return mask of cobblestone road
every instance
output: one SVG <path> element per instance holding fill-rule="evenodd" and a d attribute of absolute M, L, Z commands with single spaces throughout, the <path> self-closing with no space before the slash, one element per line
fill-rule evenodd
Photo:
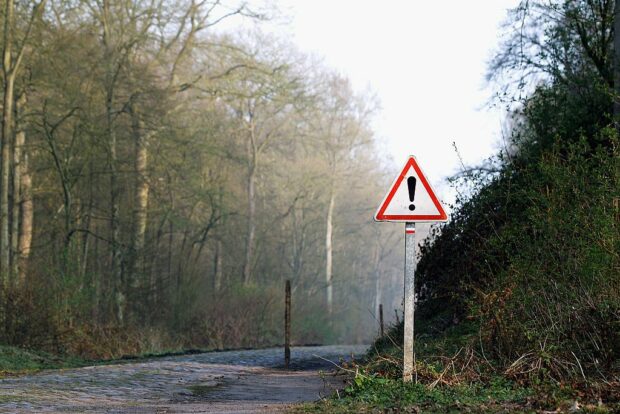
<path fill-rule="evenodd" d="M 160 358 L 146 361 L 42 372 L 37 374 L 0 380 L 0 412 L 15 413 L 37 412 L 102 413 L 245 413 L 286 411 L 286 407 L 292 403 L 311 401 L 330 394 L 334 388 L 342 384 L 342 379 L 329 375 L 320 375 L 320 370 L 327 371 L 333 366 L 327 360 L 336 362 L 340 359 L 362 354 L 367 349 L 363 346 L 323 346 L 319 347 L 300 347 L 292 349 L 293 370 L 285 371 L 281 369 L 283 354 L 282 348 L 217 352 Z"/>

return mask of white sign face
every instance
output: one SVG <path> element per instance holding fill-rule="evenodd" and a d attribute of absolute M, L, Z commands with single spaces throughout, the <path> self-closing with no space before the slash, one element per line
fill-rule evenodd
<path fill-rule="evenodd" d="M 401 173 L 395 180 L 380 206 L 374 217 L 376 221 L 417 222 L 434 222 L 447 221 L 447 215 L 429 183 L 417 163 L 415 157 L 410 156 Z"/>

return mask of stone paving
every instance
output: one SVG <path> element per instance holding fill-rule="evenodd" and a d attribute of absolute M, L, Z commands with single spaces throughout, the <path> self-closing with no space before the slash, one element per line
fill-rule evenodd
<path fill-rule="evenodd" d="M 286 407 L 293 403 L 316 400 L 332 393 L 334 389 L 342 384 L 342 379 L 328 373 L 333 366 L 329 361 L 338 363 L 340 359 L 363 354 L 366 346 L 318 346 L 292 348 L 292 370 L 282 370 L 283 348 L 215 352 L 160 358 L 150 360 L 64 370 L 45 371 L 36 374 L 0 380 L 0 413 L 47 413 L 51 412 L 78 413 L 245 413 L 286 411 Z"/>

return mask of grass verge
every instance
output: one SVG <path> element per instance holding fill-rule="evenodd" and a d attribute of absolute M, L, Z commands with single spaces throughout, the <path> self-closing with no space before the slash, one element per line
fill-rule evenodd
<path fill-rule="evenodd" d="M 113 359 L 89 359 L 68 355 L 58 355 L 36 350 L 29 350 L 12 346 L 0 345 L 0 378 L 10 376 L 26 374 L 48 369 L 58 369 L 75 368 L 87 366 L 132 362 L 149 359 L 206 352 L 206 350 L 192 349 L 187 350 L 165 351 L 158 353 L 147 353 L 140 355 L 128 355 Z"/>
<path fill-rule="evenodd" d="M 440 332 L 432 332 L 421 324 L 420 334 L 416 336 L 416 380 L 408 383 L 402 382 L 402 362 L 400 342 L 394 339 L 402 337 L 402 325 L 392 327 L 388 335 L 377 340 L 363 361 L 341 366 L 350 375 L 347 386 L 329 398 L 319 402 L 295 407 L 297 413 L 455 413 L 459 412 L 482 413 L 571 413 L 575 412 L 592 413 L 620 413 L 620 384 L 589 381 L 581 383 L 569 383 L 540 381 L 534 376 L 526 380 L 511 375 L 509 370 L 502 370 L 494 362 L 487 359 L 477 346 L 477 329 L 473 324 L 462 323 Z"/>
<path fill-rule="evenodd" d="M 27 350 L 16 347 L 4 345 L 0 347 L 0 377 L 9 375 L 13 375 L 47 369 L 53 369 L 75 367 L 87 365 L 92 362 L 79 358 L 67 356 L 59 356 L 39 351 Z"/>

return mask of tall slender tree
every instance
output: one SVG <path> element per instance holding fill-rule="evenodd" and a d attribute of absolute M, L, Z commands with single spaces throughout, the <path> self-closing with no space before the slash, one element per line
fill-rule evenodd
<path fill-rule="evenodd" d="M 33 4 L 29 19 L 22 36 L 21 43 L 18 43 L 14 53 L 13 47 L 18 40 L 15 35 L 18 30 L 15 20 L 15 0 L 7 0 L 4 5 L 4 12 L 2 52 L 3 92 L 2 125 L 2 133 L 0 147 L 0 275 L 5 289 L 10 278 L 11 262 L 11 251 L 9 227 L 10 219 L 10 207 L 9 203 L 11 164 L 11 143 L 14 138 L 14 118 L 15 82 L 20 71 L 30 38 L 36 22 L 42 13 L 45 6 L 45 0 Z"/>

